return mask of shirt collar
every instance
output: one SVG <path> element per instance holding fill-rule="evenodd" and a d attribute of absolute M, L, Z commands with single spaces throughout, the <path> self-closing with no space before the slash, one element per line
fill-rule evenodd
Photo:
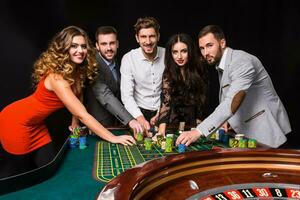
<path fill-rule="evenodd" d="M 161 54 L 160 51 L 160 49 L 157 45 L 157 51 L 155 56 L 154 59 L 155 60 L 159 58 Z M 141 47 L 139 47 L 140 51 L 140 53 L 142 60 L 145 60 L 150 61 L 144 56 L 143 51 Z"/>
<path fill-rule="evenodd" d="M 100 52 L 99 55 L 103 60 L 109 67 L 111 70 L 115 67 L 115 61 L 114 60 L 111 62 L 110 62 L 104 58 L 101 54 Z"/>
<path fill-rule="evenodd" d="M 224 71 L 225 65 L 226 57 L 228 50 L 226 47 L 225 49 L 222 56 L 221 60 L 217 66 L 216 64 L 216 69 L 219 70 L 220 70 Z"/>

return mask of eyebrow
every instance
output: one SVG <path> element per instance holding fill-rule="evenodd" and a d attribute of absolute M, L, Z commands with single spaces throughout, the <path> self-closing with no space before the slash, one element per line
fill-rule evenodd
<path fill-rule="evenodd" d="M 80 44 L 78 43 L 72 42 L 71 45 L 82 45 L 80 46 L 84 45 L 88 45 L 85 43 Z"/>

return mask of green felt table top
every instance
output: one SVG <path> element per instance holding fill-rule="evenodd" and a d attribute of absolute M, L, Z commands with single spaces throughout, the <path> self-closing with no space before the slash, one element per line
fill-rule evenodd
<path fill-rule="evenodd" d="M 10 200 L 14 199 L 27 200 L 42 200 L 40 199 L 47 200 L 67 200 L 65 199 L 84 200 L 94 199 L 97 195 L 104 186 L 106 184 L 96 181 L 92 176 L 92 171 L 94 154 L 95 144 L 99 139 L 98 137 L 94 136 L 90 136 L 86 139 L 89 145 L 86 149 L 82 150 L 78 149 L 68 149 L 65 156 L 62 161 L 61 165 L 55 174 L 47 180 L 41 183 L 25 189 L 10 193 L 0 196 L 0 200 Z"/>
<path fill-rule="evenodd" d="M 77 149 L 68 149 L 65 156 L 62 161 L 61 165 L 55 174 L 47 180 L 41 183 L 25 189 L 10 193 L 0 196 L 0 200 L 21 199 L 39 200 L 41 199 L 45 200 L 49 199 L 53 200 L 78 199 L 82 200 L 89 199 L 94 199 L 101 190 L 104 187 L 105 183 L 97 181 L 94 179 L 92 174 L 93 170 L 93 163 L 94 157 L 95 145 L 100 139 L 96 136 L 88 136 L 87 140 L 88 144 L 88 148 L 83 150 Z M 113 131 L 115 135 L 124 134 L 124 131 Z"/>

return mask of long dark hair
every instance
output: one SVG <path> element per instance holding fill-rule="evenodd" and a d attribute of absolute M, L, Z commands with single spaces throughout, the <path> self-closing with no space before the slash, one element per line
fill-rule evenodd
<path fill-rule="evenodd" d="M 200 59 L 199 53 L 194 42 L 190 36 L 184 33 L 174 34 L 176 35 L 171 36 L 166 45 L 165 58 L 165 69 L 163 77 L 169 81 L 171 90 L 172 102 L 179 105 L 196 105 L 204 106 L 206 102 L 207 82 L 207 74 L 203 63 Z M 174 45 L 179 42 L 185 43 L 187 45 L 188 53 L 188 60 L 184 68 L 185 79 L 182 75 L 180 71 L 180 67 L 176 64 L 172 56 L 172 49 Z"/>

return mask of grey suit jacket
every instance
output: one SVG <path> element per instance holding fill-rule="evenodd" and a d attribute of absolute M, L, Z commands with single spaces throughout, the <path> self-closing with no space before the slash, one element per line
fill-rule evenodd
<path fill-rule="evenodd" d="M 99 67 L 99 74 L 93 84 L 88 86 L 86 90 L 86 103 L 88 112 L 92 115 L 103 125 L 107 126 L 111 126 L 115 125 L 117 120 L 118 120 L 125 125 L 129 123 L 133 118 L 128 112 L 123 105 L 120 100 L 120 79 L 117 81 L 115 80 L 111 71 L 108 65 L 104 61 L 98 53 L 96 57 Z M 116 70 L 119 78 L 120 76 L 120 72 L 119 67 L 120 66 L 116 65 Z"/>
<path fill-rule="evenodd" d="M 200 125 L 196 128 L 206 136 L 214 132 L 226 121 L 228 121 L 235 132 L 245 134 L 246 137 L 253 138 L 259 142 L 275 148 L 283 144 L 286 140 L 285 134 L 289 133 L 291 129 L 287 113 L 281 101 L 274 88 L 271 80 L 267 72 L 258 58 L 243 51 L 239 50 L 228 49 L 225 62 L 225 67 L 220 80 L 220 95 L 219 97 L 220 103 L 211 115 L 206 118 Z M 231 108 L 232 100 L 235 94 L 241 90 L 245 91 L 246 95 L 242 103 L 236 112 L 232 115 Z"/>

